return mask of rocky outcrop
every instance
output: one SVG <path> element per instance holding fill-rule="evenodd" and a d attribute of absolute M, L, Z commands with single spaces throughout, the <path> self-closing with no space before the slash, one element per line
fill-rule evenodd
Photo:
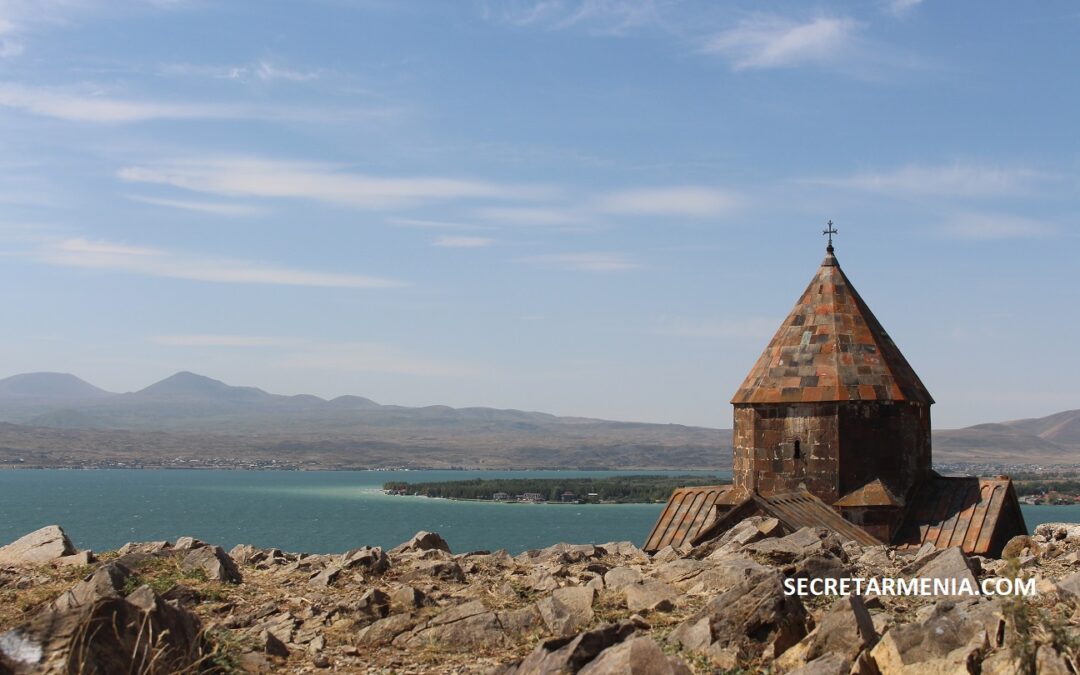
<path fill-rule="evenodd" d="M 0 672 L 39 672 L 75 660 L 82 672 L 195 672 L 223 667 L 261 672 L 546 673 L 639 673 L 771 672 L 780 675 L 883 675 L 931 672 L 1080 673 L 1073 635 L 1080 620 L 1080 543 L 1056 526 L 1016 544 L 1012 560 L 983 559 L 931 547 L 915 551 L 859 546 L 812 527 L 788 534 L 772 519 L 751 518 L 735 526 L 716 541 L 683 551 L 668 549 L 650 557 L 628 542 L 580 545 L 560 544 L 511 556 L 503 551 L 453 554 L 440 536 L 426 532 L 389 551 L 363 546 L 341 554 L 305 554 L 241 545 L 229 552 L 191 538 L 176 542 L 131 543 L 84 566 L 57 562 L 0 564 Z M 846 577 L 1007 581 L 1017 574 L 1034 582 L 1040 595 L 1024 600 L 983 597 L 801 597 L 790 594 L 788 584 Z M 157 636 L 152 647 L 137 635 L 137 625 Z M 109 626 L 110 635 L 79 633 L 89 626 Z M 160 654 L 150 667 L 132 661 Z"/>

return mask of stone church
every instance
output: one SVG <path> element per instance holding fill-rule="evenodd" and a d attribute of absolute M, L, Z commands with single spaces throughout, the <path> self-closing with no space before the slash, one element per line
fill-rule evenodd
<path fill-rule="evenodd" d="M 997 556 L 1010 537 L 1027 532 L 1014 489 L 1008 477 L 987 478 L 942 476 L 932 469 L 930 406 L 935 402 L 920 379 L 843 272 L 833 251 L 831 221 L 827 254 L 810 283 L 734 396 L 733 485 L 681 488 L 673 494 L 645 544 L 645 551 L 691 546 L 717 536 L 742 519 L 754 515 L 774 516 L 790 531 L 807 525 L 827 527 L 864 545 L 889 544 L 916 548 L 927 543 L 940 547 L 958 546 L 970 554 Z"/>

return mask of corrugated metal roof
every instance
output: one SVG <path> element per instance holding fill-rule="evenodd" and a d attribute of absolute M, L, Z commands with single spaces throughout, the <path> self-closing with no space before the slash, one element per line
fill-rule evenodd
<path fill-rule="evenodd" d="M 803 403 L 829 401 L 904 401 L 932 404 L 933 399 L 913 369 L 843 273 L 834 255 L 829 253 L 798 302 L 784 321 L 732 400 L 732 404 L 775 403 Z"/>
<path fill-rule="evenodd" d="M 809 492 L 804 491 L 774 495 L 766 497 L 727 485 L 681 488 L 675 490 L 642 549 L 651 553 L 670 545 L 676 547 L 696 544 L 698 539 L 710 539 L 721 534 L 736 522 L 755 513 L 775 517 L 791 532 L 807 526 L 827 528 L 843 537 L 865 545 L 881 545 L 880 541 L 857 526 L 845 520 L 832 508 Z M 732 515 L 733 522 L 716 523 L 718 519 L 747 503 L 750 507 Z M 708 532 L 714 522 L 718 526 Z"/>
<path fill-rule="evenodd" d="M 731 485 L 680 487 L 673 492 L 665 508 L 646 541 L 643 550 L 647 552 L 655 552 L 669 545 L 677 547 L 687 544 L 715 518 L 715 507 L 722 497 L 734 489 Z M 721 507 L 729 506 L 721 503 Z"/>
<path fill-rule="evenodd" d="M 997 555 L 1001 546 L 1012 536 L 1025 533 L 1026 527 L 1010 478 L 952 477 L 933 476 L 919 484 L 910 508 L 895 540 L 898 546 L 917 547 L 929 542 L 938 548 L 959 547 L 969 554 L 986 555 Z"/>
<path fill-rule="evenodd" d="M 756 494 L 752 497 L 764 512 L 776 518 L 793 532 L 804 527 L 824 527 L 845 538 L 865 546 L 882 545 L 880 541 L 859 527 L 847 521 L 829 505 L 807 491 L 794 492 L 767 496 Z"/>

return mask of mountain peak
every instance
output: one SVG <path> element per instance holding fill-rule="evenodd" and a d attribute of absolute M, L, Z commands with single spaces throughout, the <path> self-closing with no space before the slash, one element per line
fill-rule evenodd
<path fill-rule="evenodd" d="M 105 397 L 113 394 L 91 384 L 72 374 L 52 372 L 35 372 L 11 376 L 0 380 L 0 398 L 45 401 L 62 401 Z"/>
<path fill-rule="evenodd" d="M 181 371 L 134 393 L 141 398 L 177 398 L 252 399 L 269 397 L 272 395 L 253 387 L 235 387 L 215 379 L 188 371 Z"/>

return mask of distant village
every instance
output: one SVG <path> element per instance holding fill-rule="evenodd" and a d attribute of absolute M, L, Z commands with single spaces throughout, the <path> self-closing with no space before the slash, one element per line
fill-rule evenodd
<path fill-rule="evenodd" d="M 530 504 L 551 503 L 567 503 L 572 504 L 595 503 L 603 503 L 598 493 L 594 492 L 585 493 L 580 495 L 568 490 L 557 495 L 558 499 L 553 499 L 548 495 L 537 492 L 527 492 L 516 494 L 501 491 L 493 492 L 488 500 L 481 497 L 475 498 L 468 498 L 446 497 L 447 498 L 469 501 L 488 501 L 508 503 L 526 503 Z M 415 491 L 410 492 L 407 488 L 390 488 L 382 490 L 384 494 L 394 496 L 428 496 Z"/>

